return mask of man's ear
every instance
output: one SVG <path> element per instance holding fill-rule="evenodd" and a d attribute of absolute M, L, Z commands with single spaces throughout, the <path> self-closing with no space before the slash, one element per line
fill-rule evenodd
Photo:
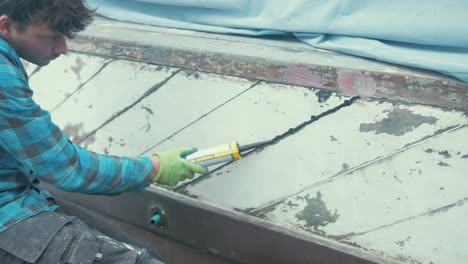
<path fill-rule="evenodd" d="M 11 36 L 14 26 L 13 22 L 9 16 L 5 15 L 1 15 L 0 18 L 0 33 L 4 38 L 8 38 Z"/>

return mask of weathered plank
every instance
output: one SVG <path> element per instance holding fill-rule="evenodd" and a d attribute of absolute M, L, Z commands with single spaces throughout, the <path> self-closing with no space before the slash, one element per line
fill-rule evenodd
<path fill-rule="evenodd" d="M 468 236 L 468 227 L 465 222 L 468 216 L 468 196 L 465 200 L 458 202 L 432 213 L 422 216 L 397 224 L 385 227 L 361 236 L 354 237 L 349 243 L 355 244 L 367 249 L 399 259 L 405 263 L 432 263 L 436 264 L 449 263 L 464 263 L 468 257 L 468 244 L 466 239 Z M 433 191 L 437 194 L 437 189 Z"/>
<path fill-rule="evenodd" d="M 110 62 L 110 60 L 95 56 L 73 53 L 68 53 L 70 54 L 58 58 L 45 67 L 40 67 L 36 73 L 30 78 L 30 85 L 34 92 L 34 98 L 36 102 L 40 104 L 42 108 L 52 111 L 61 103 L 69 97 L 91 78 Z"/>
<path fill-rule="evenodd" d="M 344 99 L 330 92 L 279 84 L 261 83 L 239 96 L 178 133 L 147 152 L 149 154 L 161 150 L 182 146 L 195 146 L 201 149 L 216 146 L 236 139 L 241 144 L 247 144 L 259 141 L 268 140 L 298 124 L 310 119 L 311 115 L 319 114 L 342 103 Z M 210 169 L 216 169 L 216 165 Z"/>
<path fill-rule="evenodd" d="M 138 101 L 155 91 L 176 73 L 178 69 L 120 60 L 112 62 L 106 67 L 94 78 L 71 96 L 54 111 L 53 119 L 74 142 L 82 142 L 85 147 L 95 140 L 88 136 L 102 126 L 111 120 L 117 117 L 123 112 L 127 110 Z M 85 142 L 81 141 L 86 138 Z"/>
<path fill-rule="evenodd" d="M 396 222 L 415 217 L 437 208 L 443 207 L 468 197 L 468 181 L 466 174 L 468 167 L 468 119 L 463 127 L 457 127 L 450 131 L 427 140 L 411 148 L 357 170 L 351 173 L 336 177 L 311 187 L 300 193 L 287 199 L 281 203 L 262 210 L 259 214 L 271 221 L 292 228 L 317 233 L 339 239 L 348 239 Z"/>
<path fill-rule="evenodd" d="M 401 152 L 402 150 L 427 138 L 444 132 L 454 127 L 468 122 L 464 113 L 441 110 L 442 109 L 415 105 L 393 104 L 386 101 L 361 101 L 342 109 L 336 113 L 308 126 L 301 131 L 288 137 L 276 144 L 254 153 L 241 160 L 226 166 L 200 181 L 190 185 L 184 190 L 187 194 L 198 197 L 198 199 L 229 208 L 250 211 L 293 195 L 312 185 L 340 176 L 371 163 L 380 161 L 383 157 Z M 297 100 L 291 100 L 279 112 L 286 112 L 299 106 Z M 263 120 L 273 120 L 280 115 L 273 112 Z M 265 122 L 272 127 L 278 127 L 275 121 Z"/>
<path fill-rule="evenodd" d="M 93 136 L 93 142 L 89 144 L 89 149 L 101 153 L 109 153 L 115 155 L 126 155 L 135 156 L 141 154 L 185 127 L 244 91 L 254 84 L 250 80 L 188 71 L 182 71 L 176 75 L 155 93 L 144 99 L 117 119 L 97 131 Z M 195 141 L 188 146 L 195 145 L 199 142 Z"/>

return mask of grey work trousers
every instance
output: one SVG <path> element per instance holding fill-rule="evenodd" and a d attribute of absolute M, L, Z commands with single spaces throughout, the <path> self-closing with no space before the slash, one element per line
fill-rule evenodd
<path fill-rule="evenodd" d="M 89 227 L 76 217 L 66 215 L 55 212 L 43 212 L 37 215 L 21 221 L 0 234 L 0 263 L 5 264 L 21 264 L 26 263 L 49 264 L 61 263 L 72 264 L 78 263 L 89 264 L 93 263 L 106 264 L 162 264 L 163 262 L 153 257 L 144 249 L 137 248 L 121 242 L 112 239 Z"/>

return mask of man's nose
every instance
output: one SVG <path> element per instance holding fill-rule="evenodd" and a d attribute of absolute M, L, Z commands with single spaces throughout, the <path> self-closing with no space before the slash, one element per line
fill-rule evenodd
<path fill-rule="evenodd" d="M 66 43 L 66 38 L 62 36 L 58 39 L 54 48 L 53 51 L 58 54 L 64 55 L 68 52 L 67 41 Z"/>

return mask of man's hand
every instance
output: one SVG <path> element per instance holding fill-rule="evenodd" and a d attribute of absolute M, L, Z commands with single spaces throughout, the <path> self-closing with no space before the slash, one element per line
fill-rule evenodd
<path fill-rule="evenodd" d="M 152 158 L 155 169 L 157 171 L 157 175 L 153 178 L 152 183 L 156 183 L 164 185 L 173 186 L 177 185 L 178 182 L 184 180 L 188 177 L 190 179 L 194 177 L 194 172 L 201 173 L 207 173 L 208 169 L 206 168 L 186 160 L 185 157 L 197 151 L 195 148 L 180 148 L 159 153 L 155 153 Z M 159 164 L 159 170 L 157 169 Z"/>

